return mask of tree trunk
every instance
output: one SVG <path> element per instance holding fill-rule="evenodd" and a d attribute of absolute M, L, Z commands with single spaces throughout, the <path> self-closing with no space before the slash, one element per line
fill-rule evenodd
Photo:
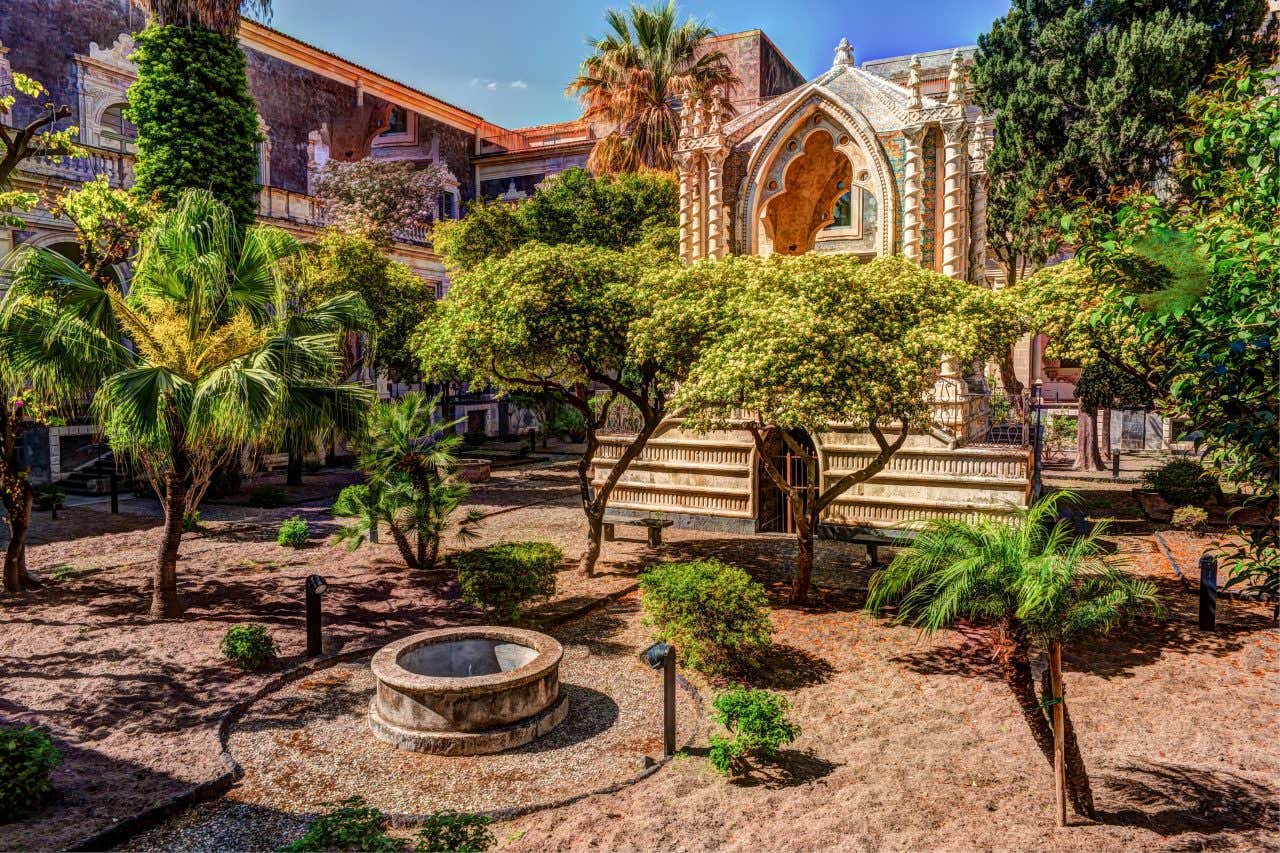
<path fill-rule="evenodd" d="M 1097 414 L 1088 412 L 1081 408 L 1078 415 L 1076 459 L 1072 470 L 1087 471 L 1104 471 L 1105 467 L 1100 458 L 1097 440 Z"/>
<path fill-rule="evenodd" d="M 10 537 L 5 551 L 3 584 L 5 592 L 14 593 L 23 591 L 29 587 L 32 579 L 26 571 L 25 560 L 25 542 L 30 520 L 32 498 L 30 486 L 26 486 L 19 498 L 6 508 L 6 517 L 10 533 Z"/>
<path fill-rule="evenodd" d="M 415 536 L 417 568 L 422 569 L 430 568 L 426 561 L 427 555 L 427 538 L 420 529 Z"/>
<path fill-rule="evenodd" d="M 1053 640 L 1049 645 L 1049 662 L 1050 684 L 1052 692 L 1048 699 L 1052 704 L 1054 763 L 1055 789 L 1055 817 L 1057 826 L 1063 827 L 1067 826 L 1065 756 L 1061 656 L 1061 643 Z"/>
<path fill-rule="evenodd" d="M 1074 811 L 1081 817 L 1095 818 L 1095 806 L 1091 789 L 1091 784 L 1065 699 L 1057 706 L 1062 708 L 1063 741 L 1065 760 L 1065 773 L 1067 793 Z M 1042 690 L 1046 698 L 1063 694 L 1053 688 L 1050 669 L 1047 668 L 1042 677 Z"/>
<path fill-rule="evenodd" d="M 1023 396 L 1024 386 L 1017 377 L 1012 355 L 1012 348 L 1003 354 L 998 363 L 1001 386 L 1008 399 L 1013 414 L 1025 421 L 1026 409 Z"/>
<path fill-rule="evenodd" d="M 1111 427 L 1112 413 L 1110 408 L 1103 408 L 1099 410 L 1100 414 L 1100 433 L 1099 442 L 1100 456 L 1104 464 L 1110 464 L 1110 458 L 1112 453 L 1111 432 Z"/>
<path fill-rule="evenodd" d="M 438 563 L 441 540 L 439 536 L 432 537 L 424 560 L 421 567 L 422 569 L 430 571 L 435 569 Z"/>
<path fill-rule="evenodd" d="M 165 474 L 165 525 L 153 576 L 153 593 L 149 616 L 154 619 L 178 618 L 182 613 L 182 605 L 177 591 L 176 576 L 176 566 L 186 508 L 186 483 L 185 470 L 180 473 L 175 466 Z"/>
<path fill-rule="evenodd" d="M 794 604 L 807 604 L 814 559 L 814 527 L 807 522 L 797 527 L 797 549 L 795 570 L 790 601 Z"/>
<path fill-rule="evenodd" d="M 1052 765 L 1053 759 L 1053 732 L 1042 710 L 1037 692 L 1030 662 L 1030 642 L 1021 626 L 1008 619 L 1003 619 L 996 629 L 997 658 L 1000 665 L 1002 678 L 1013 694 L 1036 743 L 1046 760 Z"/>
<path fill-rule="evenodd" d="M 580 568 L 584 575 L 589 578 L 594 577 L 594 569 L 600 555 L 602 547 L 603 518 L 605 510 L 603 506 L 597 511 L 588 510 L 587 514 L 588 524 L 588 542 L 580 560 Z"/>
<path fill-rule="evenodd" d="M 403 531 L 392 521 L 389 525 L 389 529 L 393 539 L 407 567 L 414 569 L 418 568 L 418 563 L 412 547 Z"/>
<path fill-rule="evenodd" d="M 294 450 L 290 450 L 288 456 L 286 479 L 286 485 L 293 486 L 301 485 L 304 466 L 304 454 L 300 451 Z"/>

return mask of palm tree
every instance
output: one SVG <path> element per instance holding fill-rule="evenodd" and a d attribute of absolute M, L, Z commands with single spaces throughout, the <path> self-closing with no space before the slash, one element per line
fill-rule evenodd
<path fill-rule="evenodd" d="M 1058 514 L 1060 504 L 1077 499 L 1066 491 L 1055 493 L 1022 512 L 1014 525 L 992 520 L 974 524 L 948 520 L 930 521 L 910 546 L 872 577 L 866 609 L 876 613 L 896 603 L 895 623 L 913 625 L 930 635 L 961 620 L 990 624 L 993 653 L 1040 750 L 1054 767 L 1059 784 L 1059 819 L 1065 823 L 1065 795 L 1069 795 L 1076 813 L 1092 817 L 1094 808 L 1088 776 L 1062 695 L 1060 663 L 1061 645 L 1066 639 L 1106 633 L 1141 607 L 1160 612 L 1155 588 L 1106 561 L 1101 540 L 1106 525 L 1098 524 L 1086 535 L 1076 536 Z M 1030 656 L 1035 645 L 1047 650 L 1050 664 L 1043 697 L 1036 696 Z M 1052 726 L 1045 711 L 1052 708 Z"/>
<path fill-rule="evenodd" d="M 361 322 L 365 306 L 355 294 L 342 294 L 308 311 L 298 311 L 287 299 L 288 288 L 278 274 L 281 260 L 299 251 L 298 241 L 278 230 L 258 227 L 240 231 L 230 210 L 204 191 L 188 191 L 145 235 L 128 296 L 93 281 L 83 269 L 53 253 L 38 249 L 25 252 L 0 310 L 0 324 L 17 343 L 9 347 L 14 372 L 28 376 L 68 362 L 102 372 L 92 405 L 114 450 L 139 462 L 165 506 L 165 527 L 155 566 L 151 615 L 157 619 L 181 615 L 175 570 L 184 516 L 198 505 L 214 468 L 255 439 L 272 423 L 324 421 L 355 431 L 373 399 L 366 389 L 339 382 L 342 337 Z"/>
<path fill-rule="evenodd" d="M 256 13 L 265 17 L 270 15 L 272 8 L 272 0 L 151 0 L 150 5 L 151 14 L 158 24 L 201 28 L 229 35 L 236 35 L 244 12 Z"/>
<path fill-rule="evenodd" d="M 633 4 L 628 11 L 610 10 L 605 14 L 611 33 L 588 42 L 593 52 L 581 65 L 579 74 L 565 91 L 578 97 L 584 108 L 584 119 L 608 122 L 615 130 L 597 142 L 587 164 L 596 174 L 633 171 L 642 167 L 672 170 L 679 127 L 677 104 L 684 95 L 718 100 L 718 108 L 728 113 L 727 90 L 739 82 L 722 51 L 714 50 L 698 56 L 698 46 L 715 31 L 691 17 L 680 24 L 674 0 L 649 8 Z"/>
<path fill-rule="evenodd" d="M 369 420 L 364 437 L 359 442 L 359 465 L 369 478 L 368 489 L 352 495 L 352 505 L 339 513 L 356 518 L 356 523 L 341 530 L 336 537 L 356 548 L 382 523 L 386 523 L 407 566 L 430 571 L 437 565 L 441 541 L 451 518 L 469 492 L 468 486 L 454 477 L 461 438 L 453 431 L 461 421 L 443 422 L 433 416 L 439 407 L 440 396 L 428 400 L 422 394 L 412 394 L 378 405 Z M 467 513 L 457 533 L 459 539 L 471 540 L 482 517 L 478 510 Z"/>

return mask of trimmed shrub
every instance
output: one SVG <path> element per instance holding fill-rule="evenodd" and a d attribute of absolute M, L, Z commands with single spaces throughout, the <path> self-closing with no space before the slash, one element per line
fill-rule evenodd
<path fill-rule="evenodd" d="M 367 504 L 369 489 L 368 484 L 354 484 L 343 488 L 332 505 L 330 511 L 333 516 L 340 517 L 351 517 L 359 515 L 363 506 Z"/>
<path fill-rule="evenodd" d="M 282 487 L 276 486 L 259 487 L 252 491 L 247 501 L 247 506 L 258 508 L 279 508 L 285 506 L 288 502 L 288 497 L 286 492 Z"/>
<path fill-rule="evenodd" d="M 674 644 L 684 665 L 708 674 L 715 674 L 755 669 L 772 641 L 773 626 L 768 613 L 766 590 L 743 570 L 714 559 L 657 565 L 640 578 L 645 623 L 656 627 L 656 639 Z"/>
<path fill-rule="evenodd" d="M 1217 483 L 1214 477 L 1207 472 L 1202 464 L 1192 459 L 1181 458 L 1170 461 L 1160 468 L 1145 473 L 1143 479 L 1145 485 L 1159 494 L 1161 498 L 1176 507 L 1202 505 L 1209 502 L 1217 493 Z"/>
<path fill-rule="evenodd" d="M 277 544 L 284 547 L 300 548 L 307 544 L 309 533 L 309 527 L 307 522 L 301 515 L 294 515 L 282 523 L 278 531 Z"/>
<path fill-rule="evenodd" d="M 493 618 L 499 621 L 518 621 L 522 603 L 537 598 L 547 598 L 554 594 L 556 587 L 556 574 L 563 561 L 563 553 L 556 545 L 542 542 L 498 543 L 485 548 L 456 554 L 449 557 L 449 563 L 457 573 L 463 599 L 484 609 Z"/>
<path fill-rule="evenodd" d="M 221 641 L 221 653 L 243 670 L 248 671 L 258 670 L 272 661 L 280 650 L 264 626 L 256 624 L 230 626 Z"/>
<path fill-rule="evenodd" d="M 414 850 L 426 853 L 485 853 L 496 843 L 496 839 L 488 827 L 492 820 L 482 815 L 449 811 L 442 811 L 432 814 L 420 829 L 415 841 Z"/>
<path fill-rule="evenodd" d="M 345 799 L 329 812 L 318 816 L 309 822 L 303 835 L 283 847 L 281 851 L 395 851 L 401 849 L 399 844 L 385 833 L 386 818 L 378 809 L 366 804 L 360 796 Z"/>
<path fill-rule="evenodd" d="M 1208 514 L 1203 508 L 1192 506 L 1177 507 L 1172 513 L 1171 526 L 1175 529 L 1197 535 L 1204 533 L 1208 519 Z"/>
<path fill-rule="evenodd" d="M 723 775 L 741 775 L 749 770 L 748 758 L 773 759 L 781 746 L 792 742 L 800 735 L 800 727 L 788 718 L 790 703 L 782 696 L 765 690 L 744 688 L 735 688 L 718 694 L 713 702 L 713 719 L 730 731 L 732 737 L 710 736 L 709 759 L 715 769 Z"/>
<path fill-rule="evenodd" d="M 0 823 L 9 822 L 30 813 L 52 789 L 50 778 L 51 771 L 61 762 L 62 756 L 48 731 L 31 725 L 0 725 Z"/>

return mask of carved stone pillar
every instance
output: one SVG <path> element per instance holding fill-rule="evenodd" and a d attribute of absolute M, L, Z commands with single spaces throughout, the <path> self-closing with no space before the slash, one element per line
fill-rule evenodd
<path fill-rule="evenodd" d="M 963 119 L 943 123 L 944 145 L 943 185 L 944 191 L 943 206 L 942 273 L 953 278 L 965 279 L 967 254 L 964 238 L 965 232 L 965 217 L 968 199 L 967 184 L 967 152 L 966 147 L 967 125 Z"/>
<path fill-rule="evenodd" d="M 923 126 L 917 125 L 904 128 L 906 143 L 904 168 L 903 217 L 903 237 L 902 250 L 905 257 L 918 263 L 921 261 L 922 217 L 923 200 L 922 187 L 922 142 L 925 130 Z"/>
<path fill-rule="evenodd" d="M 970 240 L 969 273 L 970 280 L 979 285 L 985 285 L 987 217 L 986 211 L 989 176 L 984 172 L 978 172 L 970 175 L 972 194 L 972 204 L 970 214 Z"/>
<path fill-rule="evenodd" d="M 728 154 L 727 149 L 716 149 L 707 153 L 707 197 L 706 206 L 707 228 L 707 256 L 714 258 L 719 258 L 727 254 L 729 236 L 725 227 L 726 219 L 723 198 L 723 167 Z"/>
<path fill-rule="evenodd" d="M 695 260 L 695 236 L 694 209 L 697 174 L 697 154 L 692 152 L 681 152 L 676 155 L 679 179 L 679 234 L 680 254 L 683 259 L 690 262 Z"/>

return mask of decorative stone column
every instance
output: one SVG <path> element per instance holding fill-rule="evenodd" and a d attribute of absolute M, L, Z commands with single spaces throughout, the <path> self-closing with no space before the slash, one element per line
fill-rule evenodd
<path fill-rule="evenodd" d="M 903 132 L 906 142 L 904 167 L 903 216 L 903 254 L 907 259 L 920 263 L 922 256 L 921 250 L 923 197 L 922 188 L 922 141 L 926 130 L 921 124 L 904 128 Z"/>
<path fill-rule="evenodd" d="M 693 152 L 681 152 L 676 154 L 679 179 L 679 238 L 680 254 L 683 259 L 690 262 L 694 260 L 694 225 L 693 214 L 697 159 L 697 154 Z"/>
<path fill-rule="evenodd" d="M 985 285 L 987 223 L 987 210 L 989 178 L 986 169 L 986 157 L 989 145 L 988 126 L 984 116 L 980 116 L 972 128 L 970 144 L 969 177 L 971 197 L 969 238 L 969 279 L 976 284 Z"/>
<path fill-rule="evenodd" d="M 966 121 L 962 118 L 943 123 L 944 147 L 943 184 L 944 189 L 943 210 L 942 259 L 942 273 L 953 278 L 965 278 L 966 255 L 964 238 L 965 232 L 965 215 L 968 199 L 966 141 L 968 127 Z"/>
<path fill-rule="evenodd" d="M 728 154 L 727 149 L 718 149 L 707 152 L 707 255 L 712 258 L 722 258 L 728 251 L 728 235 L 725 225 L 725 211 L 723 201 L 723 167 Z"/>

